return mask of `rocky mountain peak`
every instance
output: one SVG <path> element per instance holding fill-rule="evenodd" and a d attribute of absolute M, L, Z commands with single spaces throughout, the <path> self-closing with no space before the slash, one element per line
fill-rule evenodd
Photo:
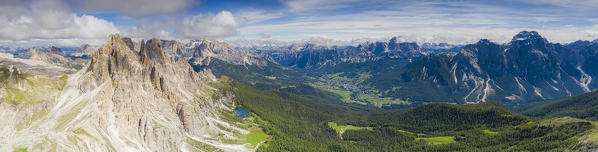
<path fill-rule="evenodd" d="M 159 40 L 155 38 L 148 40 L 144 45 L 143 40 L 141 46 L 139 53 L 140 59 L 143 64 L 148 64 L 148 63 L 153 61 L 160 64 L 171 63 L 170 59 L 166 56 L 166 54 L 162 49 L 162 41 Z"/>
<path fill-rule="evenodd" d="M 398 43 L 398 38 L 399 37 L 396 36 L 392 37 L 389 41 L 389 43 L 392 43 L 390 44 L 394 43 Z"/>
<path fill-rule="evenodd" d="M 48 124 L 39 129 L 37 124 L 33 130 L 40 130 L 49 134 L 35 134 L 30 137 L 56 139 L 60 138 L 76 140 L 52 140 L 50 145 L 66 144 L 75 146 L 65 148 L 83 151 L 183 151 L 189 149 L 188 141 L 216 143 L 223 133 L 232 135 L 226 139 L 238 139 L 237 135 L 238 131 L 249 133 L 249 131 L 239 129 L 233 134 L 231 125 L 220 120 L 218 116 L 222 110 L 232 109 L 234 104 L 231 96 L 211 85 L 219 82 L 208 69 L 196 73 L 188 62 L 182 60 L 175 62 L 162 49 L 161 40 L 153 39 L 139 44 L 142 49 L 138 51 L 131 49 L 130 40 L 115 34 L 109 36 L 107 42 L 103 45 L 91 56 L 91 60 L 87 68 L 69 76 L 65 81 L 60 78 L 61 85 L 56 96 L 46 96 L 51 100 L 48 118 L 44 115 L 38 124 Z M 227 151 L 251 151 L 243 145 L 227 144 L 211 144 Z M 74 129 L 86 133 L 82 136 L 78 134 L 73 134 Z M 30 131 L 23 131 L 29 136 Z"/>
<path fill-rule="evenodd" d="M 132 40 L 131 38 L 125 37 L 121 39 L 123 40 L 123 41 L 126 45 L 127 46 L 132 50 L 135 50 L 135 45 Z"/>
<path fill-rule="evenodd" d="M 130 43 L 126 43 L 131 39 L 126 38 L 122 38 L 117 34 L 115 34 L 110 36 L 107 43 L 100 47 L 92 56 L 91 62 L 87 70 L 88 72 L 92 72 L 91 76 L 100 84 L 108 80 L 113 80 L 113 83 L 119 83 L 115 81 L 123 79 L 128 79 L 132 77 L 140 77 L 141 81 L 149 80 L 150 81 L 163 90 L 163 83 L 165 83 L 164 76 L 168 75 L 171 76 L 175 74 L 181 76 L 180 80 L 190 80 L 195 81 L 197 77 L 190 66 L 186 61 L 175 62 L 173 57 L 172 57 L 162 50 L 162 41 L 156 38 L 146 41 L 148 42 L 142 41 L 140 43 L 139 52 L 131 50 Z M 209 72 L 205 75 L 212 75 Z"/>
<path fill-rule="evenodd" d="M 397 49 L 398 45 L 398 42 L 397 37 L 393 37 L 389 40 L 388 47 L 390 50 L 394 50 Z"/>
<path fill-rule="evenodd" d="M 538 32 L 534 31 L 525 31 L 525 30 L 520 32 L 512 38 L 512 41 L 523 40 L 544 40 L 544 39 Z"/>
<path fill-rule="evenodd" d="M 546 56 L 543 54 L 547 54 L 551 53 L 550 49 L 553 44 L 549 42 L 535 31 L 523 31 L 514 36 L 511 42 L 507 44 L 510 48 L 507 52 L 511 52 L 515 53 L 520 52 L 526 54 L 538 54 L 542 56 Z"/>
<path fill-rule="evenodd" d="M 499 55 L 501 53 L 500 51 L 496 51 L 496 48 L 500 46 L 499 45 L 487 39 L 481 39 L 476 43 L 467 45 L 460 51 L 461 55 L 471 58 L 472 57 L 479 57 L 480 55 L 486 57 L 490 57 Z"/>
<path fill-rule="evenodd" d="M 486 39 L 481 39 L 475 44 L 478 45 L 488 45 L 492 43 L 490 40 Z"/>
<path fill-rule="evenodd" d="M 115 75 L 120 74 L 130 73 L 135 66 L 138 62 L 139 57 L 135 51 L 131 50 L 129 46 L 125 42 L 118 34 L 112 34 L 108 39 L 107 43 L 103 45 L 92 55 L 91 62 L 87 70 L 87 71 L 92 72 L 100 83 L 105 81 L 109 78 Z"/>
<path fill-rule="evenodd" d="M 65 53 L 59 48 L 54 46 L 50 46 L 52 47 L 46 51 L 48 51 L 52 53 L 60 55 L 65 56 Z"/>
<path fill-rule="evenodd" d="M 84 50 L 92 46 L 88 44 L 82 44 L 79 48 L 80 50 Z"/>
<path fill-rule="evenodd" d="M 60 52 L 57 52 L 57 50 L 52 51 L 52 49 L 49 49 L 41 51 L 36 49 L 29 50 L 31 55 L 28 59 L 40 61 L 48 64 L 59 65 L 65 67 L 70 67 L 72 68 L 75 63 L 69 58 L 65 57 L 64 53 Z"/>

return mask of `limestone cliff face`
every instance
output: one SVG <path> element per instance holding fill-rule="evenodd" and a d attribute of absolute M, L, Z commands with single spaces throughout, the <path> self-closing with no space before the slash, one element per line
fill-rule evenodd
<path fill-rule="evenodd" d="M 10 141 L 16 144 L 27 147 L 31 150 L 47 151 L 52 149 L 70 151 L 191 151 L 199 150 L 187 143 L 191 141 L 198 142 L 227 151 L 247 151 L 251 150 L 245 145 L 229 145 L 216 140 L 224 138 L 237 139 L 233 134 L 238 133 L 245 134 L 249 131 L 240 129 L 219 120 L 219 113 L 223 110 L 231 110 L 232 100 L 230 95 L 209 85 L 218 82 L 209 70 L 196 73 L 185 60 L 176 60 L 162 50 L 162 45 L 158 39 L 153 39 L 146 42 L 140 42 L 140 51 L 132 50 L 131 41 L 116 35 L 111 35 L 107 43 L 100 47 L 92 56 L 89 66 L 70 76 L 59 97 L 51 105 L 47 113 L 42 119 L 31 122 L 31 127 L 10 133 L 18 137 Z"/>
<path fill-rule="evenodd" d="M 85 44 L 81 46 L 80 46 L 78 51 L 71 54 L 70 55 L 70 56 L 79 57 L 89 57 L 98 50 L 98 48 L 90 45 L 89 44 Z"/>
<path fill-rule="evenodd" d="M 302 45 L 295 44 L 285 48 L 281 48 L 271 51 L 263 51 L 265 56 L 271 57 L 275 62 L 288 67 L 303 69 L 315 69 L 322 68 L 325 66 L 334 66 L 340 63 L 355 63 L 370 62 L 388 58 L 413 59 L 431 54 L 432 52 L 426 49 L 422 48 L 416 43 L 400 42 L 395 37 L 386 42 L 366 42 L 354 47 L 331 47 L 317 46 L 309 43 Z"/>
<path fill-rule="evenodd" d="M 164 45 L 163 48 L 167 53 L 178 57 L 187 58 L 191 58 L 191 62 L 195 64 L 208 64 L 212 58 L 216 58 L 233 64 L 240 65 L 256 65 L 261 66 L 266 64 L 266 63 L 262 56 L 258 55 L 251 51 L 245 50 L 239 50 L 234 48 L 225 42 L 221 42 L 213 40 L 193 40 L 187 43 L 183 43 L 175 41 L 169 40 L 163 40 L 162 43 Z"/>
<path fill-rule="evenodd" d="M 36 49 L 32 49 L 31 51 L 30 49 L 31 54 L 30 59 L 38 60 L 44 62 L 48 63 L 61 64 L 65 64 L 71 61 L 71 60 L 61 55 L 61 54 L 65 54 L 60 51 L 52 50 L 54 51 L 49 50 L 45 50 L 41 51 Z M 58 52 L 59 52 L 61 53 L 59 54 Z"/>
<path fill-rule="evenodd" d="M 87 63 L 88 65 L 88 60 L 71 58 L 65 55 L 66 54 L 59 49 L 60 48 L 53 47 L 52 48 L 45 50 L 41 50 L 33 49 L 29 50 L 30 55 L 29 59 L 34 60 L 40 61 L 45 63 L 54 65 L 66 68 L 75 69 L 80 69 L 86 65 Z"/>

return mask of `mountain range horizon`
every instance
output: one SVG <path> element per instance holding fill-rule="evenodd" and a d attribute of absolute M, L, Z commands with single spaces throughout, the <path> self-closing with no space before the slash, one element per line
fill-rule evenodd
<path fill-rule="evenodd" d="M 364 43 L 370 43 L 380 41 L 388 41 L 392 39 L 400 39 L 401 36 L 391 36 L 387 38 L 362 39 L 364 40 L 357 39 L 349 41 L 336 44 L 337 43 L 330 43 L 325 41 L 341 41 L 339 40 L 329 39 L 323 38 L 321 42 L 317 40 L 310 41 L 309 39 L 289 41 L 279 41 L 275 40 L 265 41 L 264 44 L 256 43 L 244 43 L 238 42 L 239 40 L 227 40 L 205 39 L 191 39 L 183 40 L 165 39 L 163 40 L 178 41 L 189 41 L 187 42 L 206 40 L 215 41 L 219 41 L 227 43 L 234 47 L 241 48 L 248 48 L 271 47 L 282 47 L 296 45 L 314 45 L 326 47 L 345 47 L 356 46 L 360 45 Z M 64 46 L 47 45 L 43 46 L 33 46 L 25 47 L 27 46 L 16 47 L 4 46 L 0 46 L 0 48 L 7 50 L 8 49 L 24 49 L 35 48 L 42 49 L 54 47 L 59 47 L 67 50 L 78 49 L 78 47 L 93 46 L 97 47 L 102 44 L 95 45 L 85 44 L 80 44 L 82 45 Z M 470 42 L 455 43 L 439 42 L 421 42 L 405 40 L 397 42 L 404 43 L 416 43 L 419 45 L 428 45 L 432 46 L 441 45 L 446 45 L 445 47 L 457 46 L 470 44 L 475 43 L 480 40 L 489 40 L 486 38 L 481 38 L 476 41 Z M 563 42 L 560 44 L 567 44 L 574 43 L 579 41 L 598 42 L 598 35 L 595 39 L 585 40 L 578 39 L 567 42 Z M 514 34 L 517 35 L 523 32 L 534 32 L 540 35 L 537 31 L 531 30 L 523 30 L 518 33 Z M 502 42 L 503 43 L 510 43 L 513 39 L 509 41 Z M 144 40 L 142 39 L 138 38 L 134 40 Z M 500 44 L 501 42 L 493 42 Z M 117 33 L 111 33 L 114 34 L 119 34 Z M 150 40 L 150 38 L 145 40 Z"/>
<path fill-rule="evenodd" d="M 209 0 L 81 0 L 9 0 L 0 2 L 0 118 L 0 151 L 26 152 L 30 151 L 149 152 L 175 151 L 188 152 L 301 152 L 474 151 L 478 152 L 545 151 L 598 152 L 598 38 L 597 2 L 589 1 L 526 1 L 522 0 L 480 1 L 428 0 L 424 1 L 352 0 L 217 1 Z"/>
<path fill-rule="evenodd" d="M 401 131 L 406 141 L 412 137 L 415 145 L 403 147 L 409 149 L 418 144 L 433 149 L 448 145 L 458 144 L 461 138 L 470 138 L 445 132 L 463 126 L 436 116 L 421 118 L 432 123 L 443 123 L 449 128 L 420 130 L 411 126 L 421 122 L 410 119 L 448 110 L 460 118 L 482 121 L 482 115 L 492 119 L 466 126 L 493 125 L 489 128 L 510 136 L 521 132 L 506 133 L 505 129 L 522 126 L 522 122 L 545 124 L 506 110 L 525 111 L 531 115 L 551 115 L 535 105 L 595 91 L 598 85 L 592 78 L 597 77 L 598 45 L 596 41 L 578 41 L 564 45 L 551 43 L 534 31 L 523 31 L 512 37 L 512 42 L 501 44 L 482 39 L 475 43 L 461 46 L 444 45 L 436 46 L 423 46 L 410 42 L 398 42 L 396 37 L 386 42 L 367 42 L 356 46 L 338 47 L 325 47 L 307 44 L 273 48 L 236 48 L 224 42 L 212 40 L 193 40 L 186 43 L 170 40 L 153 39 L 136 41 L 113 33 L 106 43 L 99 47 L 86 45 L 76 51 L 66 53 L 55 46 L 45 50 L 31 49 L 25 51 L 2 53 L 3 76 L 0 108 L 5 109 L 2 115 L 12 118 L 5 121 L 5 138 L 0 138 L 3 150 L 16 149 L 47 151 L 52 149 L 105 151 L 198 150 L 248 151 L 265 150 L 276 144 L 280 149 L 291 145 L 278 145 L 277 135 L 293 139 L 297 135 L 273 133 L 282 126 L 266 128 L 264 120 L 274 123 L 280 119 L 268 114 L 264 115 L 260 109 L 269 108 L 270 104 L 263 105 L 262 101 L 300 104 L 295 106 L 307 106 L 305 110 L 316 110 L 328 107 L 339 113 L 355 113 L 348 117 L 338 117 L 326 114 L 317 114 L 312 117 L 329 117 L 325 126 L 314 125 L 338 130 L 330 135 L 339 137 L 341 141 L 353 142 L 355 132 L 339 130 L 336 122 L 345 122 L 356 131 L 379 131 L 386 128 L 375 124 L 380 123 L 405 129 Z M 594 142 L 582 134 L 594 134 L 593 126 L 569 117 L 549 119 L 545 121 L 559 121 L 567 118 L 567 125 L 582 125 L 577 133 L 564 135 L 580 144 L 582 150 L 590 150 Z M 242 118 L 235 116 L 239 108 L 248 109 L 249 115 Z M 394 116 L 387 118 L 379 117 L 379 113 L 392 112 Z M 427 133 L 431 137 L 417 135 L 413 137 L 413 132 Z M 577 102 L 578 97 L 556 102 Z M 452 106 L 435 102 L 465 104 L 460 106 Z M 464 128 L 457 132 L 471 133 L 476 131 Z M 448 144 L 432 140 L 445 137 Z M 390 133 L 379 140 L 397 137 Z M 528 143 L 528 138 L 516 142 L 522 145 Z M 440 131 L 441 136 L 431 134 L 430 130 Z M 361 122 L 364 118 L 380 122 Z M 381 148 L 385 146 L 348 148 Z M 398 122 L 410 125 L 395 126 Z M 472 112 L 458 113 L 463 110 Z M 377 119 L 393 120 L 388 122 Z M 284 115 L 292 114 L 280 111 Z M 565 141 L 553 140 L 558 143 Z"/>

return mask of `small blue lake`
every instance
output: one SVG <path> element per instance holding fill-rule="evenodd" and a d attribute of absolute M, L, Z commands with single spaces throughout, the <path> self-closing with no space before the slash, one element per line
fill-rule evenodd
<path fill-rule="evenodd" d="M 240 108 L 236 108 L 236 110 L 235 110 L 237 114 L 240 118 L 245 118 L 248 113 L 249 113 L 245 108 L 239 107 Z"/>

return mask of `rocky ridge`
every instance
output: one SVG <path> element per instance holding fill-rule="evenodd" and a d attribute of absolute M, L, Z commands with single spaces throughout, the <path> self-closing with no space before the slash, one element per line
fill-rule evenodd
<path fill-rule="evenodd" d="M 341 62 L 357 63 L 375 61 L 386 58 L 402 58 L 407 59 L 425 56 L 431 54 L 431 52 L 418 46 L 416 43 L 404 42 L 398 42 L 397 38 L 394 37 L 387 42 L 366 42 L 354 47 L 328 47 L 316 46 L 312 44 L 298 45 L 293 45 L 279 51 L 266 51 L 266 56 L 270 57 L 278 63 L 284 66 L 303 69 L 316 68 L 320 68 L 323 66 L 333 66 Z"/>
<path fill-rule="evenodd" d="M 79 57 L 83 58 L 86 57 L 90 57 L 94 52 L 98 50 L 98 48 L 90 45 L 89 44 L 85 44 L 81 46 L 80 46 L 78 51 L 71 54 L 69 55 L 75 57 Z"/>
<path fill-rule="evenodd" d="M 247 50 L 240 49 L 236 49 L 224 42 L 220 42 L 215 40 L 192 40 L 187 43 L 182 43 L 177 41 L 171 40 L 161 40 L 162 44 L 166 53 L 179 58 L 191 58 L 191 63 L 194 64 L 205 65 L 209 64 L 213 57 L 236 65 L 257 65 L 262 66 L 266 64 L 266 62 L 263 57 L 251 51 Z"/>
<path fill-rule="evenodd" d="M 53 100 L 44 102 L 35 106 L 14 107 L 3 103 L 1 115 L 10 119 L 5 122 L 15 122 L 2 125 L 4 137 L 0 137 L 1 148 L 27 147 L 31 150 L 47 151 L 51 150 L 66 151 L 202 151 L 188 141 L 199 142 L 226 151 L 251 151 L 247 145 L 239 144 L 226 144 L 214 139 L 238 139 L 235 134 L 248 134 L 247 130 L 235 127 L 219 119 L 219 113 L 223 110 L 232 110 L 232 96 L 210 85 L 219 82 L 209 71 L 194 72 L 186 60 L 177 60 L 162 51 L 162 45 L 158 39 L 153 39 L 146 42 L 140 42 L 140 50 L 135 52 L 131 41 L 116 35 L 111 35 L 107 43 L 102 46 L 93 54 L 89 66 L 78 72 L 69 76 L 58 96 Z M 17 120 L 33 115 L 38 111 L 46 111 L 25 123 Z M 23 110 L 22 107 L 39 107 L 32 110 Z M 26 127 L 15 127 L 20 124 Z"/>
<path fill-rule="evenodd" d="M 514 36 L 512 41 L 507 44 L 497 44 L 484 39 L 474 44 L 467 45 L 458 53 L 447 53 L 427 57 L 410 65 L 409 69 L 401 77 L 409 84 L 417 85 L 419 89 L 432 90 L 444 95 L 440 98 L 452 98 L 459 102 L 480 102 L 492 100 L 505 101 L 538 101 L 565 97 L 588 92 L 597 87 L 591 79 L 597 75 L 590 75 L 585 72 L 592 68 L 584 68 L 587 64 L 579 64 L 576 59 L 570 59 L 580 55 L 573 55 L 575 51 L 566 46 L 551 43 L 534 31 L 524 31 Z M 420 97 L 412 96 L 416 98 L 423 98 L 424 94 Z"/>

